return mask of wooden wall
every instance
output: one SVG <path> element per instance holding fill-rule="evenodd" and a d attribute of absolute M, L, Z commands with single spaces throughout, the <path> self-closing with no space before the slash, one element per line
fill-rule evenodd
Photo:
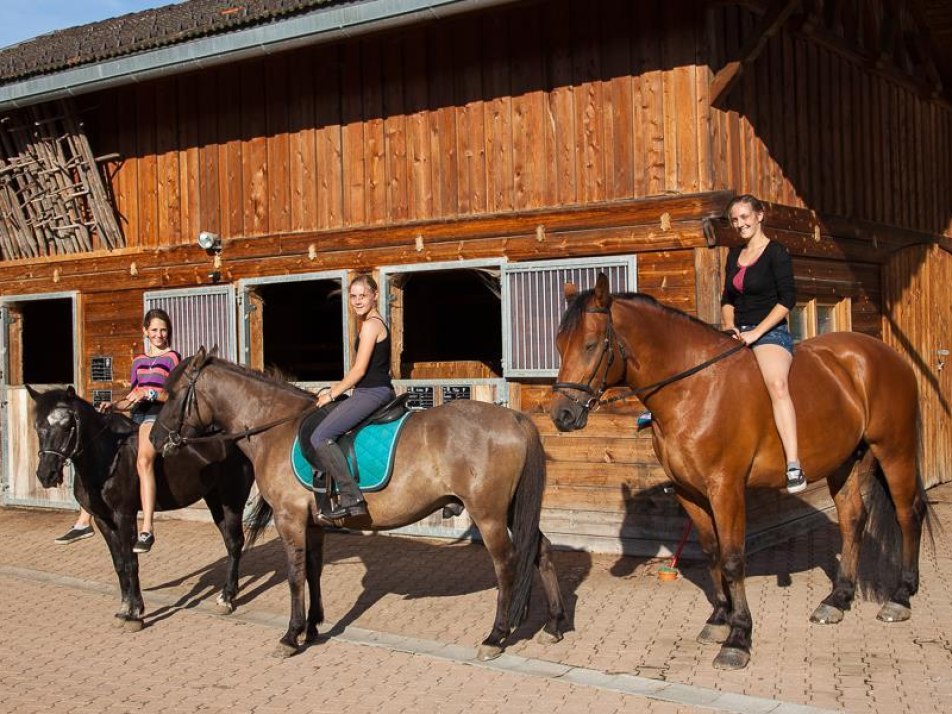
<path fill-rule="evenodd" d="M 709 72 L 695 64 L 701 19 L 695 4 L 598 0 L 593 5 L 559 0 L 503 8 L 396 34 L 307 49 L 101 93 L 88 102 L 96 107 L 88 121 L 97 153 L 120 153 L 113 186 L 128 245 L 151 247 L 193 242 L 199 230 L 211 230 L 227 238 L 381 225 L 588 204 L 662 194 L 706 192 L 713 184 L 705 94 Z"/>
<path fill-rule="evenodd" d="M 952 104 L 935 96 L 903 71 L 910 58 L 889 56 L 897 47 L 875 47 L 880 35 L 887 37 L 890 14 L 873 2 L 857 12 L 872 24 L 864 38 L 838 22 L 811 28 L 802 16 L 794 16 L 769 40 L 711 116 L 714 186 L 752 193 L 765 200 L 834 215 L 934 234 L 952 234 Z M 709 13 L 711 66 L 720 67 L 743 52 L 758 29 L 759 16 L 743 8 L 723 6 Z M 845 1 L 832 4 L 827 14 L 856 2 Z M 902 38 L 893 43 L 901 49 Z"/>

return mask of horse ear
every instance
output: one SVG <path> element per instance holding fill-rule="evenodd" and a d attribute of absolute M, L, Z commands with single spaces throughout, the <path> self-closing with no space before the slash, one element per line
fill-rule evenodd
<path fill-rule="evenodd" d="M 34 401 L 38 401 L 38 400 L 41 395 L 42 394 L 33 388 L 28 384 L 23 386 L 25 386 L 28 393 Z"/>
<path fill-rule="evenodd" d="M 207 353 L 204 345 L 201 345 L 191 361 L 191 369 L 194 370 L 200 369 L 205 363 L 209 355 Z"/>
<path fill-rule="evenodd" d="M 598 275 L 594 292 L 596 305 L 601 308 L 607 308 L 611 305 L 612 297 L 609 286 L 608 278 L 603 272 Z"/>
<path fill-rule="evenodd" d="M 219 354 L 219 347 L 217 343 L 211 348 L 211 349 L 208 353 L 208 357 L 217 357 Z"/>
<path fill-rule="evenodd" d="M 578 293 L 578 287 L 573 283 L 569 282 L 564 285 L 564 297 L 567 302 L 571 301 Z"/>
<path fill-rule="evenodd" d="M 66 392 L 66 396 L 68 400 L 74 400 L 77 395 L 73 385 L 68 385 Z"/>

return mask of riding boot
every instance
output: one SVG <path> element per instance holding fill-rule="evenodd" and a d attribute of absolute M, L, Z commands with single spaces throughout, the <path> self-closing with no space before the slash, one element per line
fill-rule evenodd
<path fill-rule="evenodd" d="M 367 513 L 366 505 L 359 487 L 351 474 L 345 457 L 339 446 L 333 440 L 327 440 L 315 446 L 315 451 L 324 469 L 338 486 L 339 495 L 338 508 L 322 513 L 325 518 L 333 520 L 364 515 Z"/>

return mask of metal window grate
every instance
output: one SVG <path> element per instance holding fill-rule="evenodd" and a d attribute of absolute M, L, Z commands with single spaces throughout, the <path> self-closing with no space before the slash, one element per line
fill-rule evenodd
<path fill-rule="evenodd" d="M 506 376 L 556 376 L 559 365 L 559 357 L 555 345 L 556 332 L 565 308 L 564 287 L 567 282 L 573 282 L 581 291 L 593 288 L 599 273 L 606 273 L 613 292 L 635 291 L 635 268 L 633 256 L 618 258 L 547 261 L 528 264 L 509 264 L 505 266 L 506 286 L 508 294 L 507 336 L 509 349 Z"/>
<path fill-rule="evenodd" d="M 198 290 L 151 292 L 145 294 L 145 309 L 160 308 L 168 312 L 173 324 L 172 347 L 185 357 L 193 354 L 202 346 L 210 349 L 217 344 L 220 357 L 233 361 L 237 360 L 234 290 L 226 285 L 218 288 L 207 288 Z"/>

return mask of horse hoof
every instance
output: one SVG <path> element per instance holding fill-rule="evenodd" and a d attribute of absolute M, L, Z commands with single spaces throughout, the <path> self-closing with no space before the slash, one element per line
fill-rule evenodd
<path fill-rule="evenodd" d="M 557 631 L 551 632 L 544 629 L 537 634 L 536 639 L 537 643 L 542 644 L 554 644 L 560 642 L 563 638 L 563 634 Z"/>
<path fill-rule="evenodd" d="M 701 644 L 721 644 L 725 642 L 730 632 L 730 627 L 726 624 L 716 625 L 718 624 L 706 624 L 695 640 Z"/>
<path fill-rule="evenodd" d="M 844 614 L 843 610 L 827 604 L 821 603 L 810 616 L 810 621 L 814 623 L 831 625 L 840 623 L 844 619 Z"/>
<path fill-rule="evenodd" d="M 724 670 L 736 670 L 745 668 L 749 662 L 750 658 L 749 652 L 738 648 L 730 647 L 723 647 L 714 660 L 713 665 L 715 669 Z"/>
<path fill-rule="evenodd" d="M 140 632 L 144 627 L 144 621 L 140 619 L 127 619 L 122 622 L 123 631 L 133 633 Z"/>
<path fill-rule="evenodd" d="M 878 614 L 877 619 L 884 622 L 901 622 L 910 619 L 912 610 L 908 607 L 891 601 L 884 604 Z"/>
<path fill-rule="evenodd" d="M 218 614 L 223 615 L 228 615 L 233 613 L 235 608 L 233 603 L 219 596 L 216 600 L 215 607 Z"/>
<path fill-rule="evenodd" d="M 299 653 L 300 649 L 296 646 L 291 645 L 281 642 L 272 654 L 273 657 L 279 659 L 287 659 Z"/>
<path fill-rule="evenodd" d="M 503 652 L 503 647 L 496 645 L 490 645 L 482 644 L 477 651 L 477 660 L 482 661 L 489 661 L 498 658 Z"/>

